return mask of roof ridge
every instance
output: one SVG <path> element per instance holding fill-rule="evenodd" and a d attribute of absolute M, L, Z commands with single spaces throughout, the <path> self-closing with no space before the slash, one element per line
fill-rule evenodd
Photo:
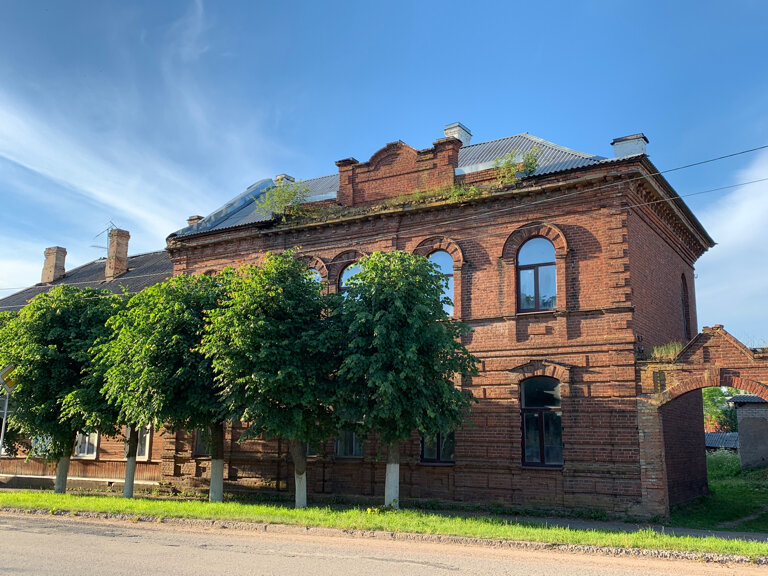
<path fill-rule="evenodd" d="M 506 140 L 520 136 L 530 135 L 528 132 L 521 133 L 505 137 L 498 138 L 490 140 L 467 145 L 468 146 L 461 146 L 460 150 L 491 143 Z"/>

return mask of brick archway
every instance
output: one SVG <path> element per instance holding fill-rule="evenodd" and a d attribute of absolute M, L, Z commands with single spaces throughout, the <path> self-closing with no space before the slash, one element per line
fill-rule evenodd
<path fill-rule="evenodd" d="M 314 255 L 300 254 L 298 256 L 299 260 L 306 264 L 310 268 L 316 270 L 320 275 L 323 281 L 328 281 L 328 269 L 322 259 Z"/>
<path fill-rule="evenodd" d="M 454 262 L 454 266 L 461 265 L 465 263 L 463 252 L 457 243 L 451 239 L 443 236 L 434 236 L 421 241 L 413 251 L 414 253 L 425 257 L 436 251 L 441 250 L 446 251 L 452 258 Z"/>
<path fill-rule="evenodd" d="M 768 401 L 768 385 L 757 381 L 729 374 L 718 369 L 712 369 L 695 374 L 690 374 L 679 378 L 675 378 L 672 384 L 663 391 L 654 395 L 655 404 L 660 407 L 690 392 L 710 387 L 716 387 L 725 386 L 747 391 Z"/>
<path fill-rule="evenodd" d="M 571 380 L 570 373 L 571 367 L 567 365 L 545 360 L 531 360 L 510 370 L 510 383 L 514 385 L 519 385 L 522 381 L 535 376 L 544 376 L 553 378 L 559 381 L 563 390 L 565 396 L 567 392 Z"/>
<path fill-rule="evenodd" d="M 543 237 L 549 240 L 554 245 L 556 258 L 561 259 L 567 255 L 568 247 L 565 235 L 559 228 L 554 225 L 543 222 L 533 222 L 524 225 L 516 230 L 509 236 L 504 245 L 502 252 L 502 258 L 515 261 L 518 250 L 526 241 L 534 237 Z"/>

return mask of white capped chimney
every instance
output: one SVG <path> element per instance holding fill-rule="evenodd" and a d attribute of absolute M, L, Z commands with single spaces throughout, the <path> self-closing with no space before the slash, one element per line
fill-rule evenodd
<path fill-rule="evenodd" d="M 128 270 L 128 246 L 130 235 L 128 231 L 115 228 L 109 231 L 109 240 L 108 253 L 105 268 L 105 280 L 109 282 L 124 273 Z"/>
<path fill-rule="evenodd" d="M 459 122 L 455 122 L 446 126 L 444 129 L 445 138 L 451 137 L 459 139 L 462 143 L 463 146 L 469 145 L 472 135 L 468 128 Z"/>
<path fill-rule="evenodd" d="M 45 248 L 44 254 L 45 258 L 41 279 L 42 283 L 50 283 L 63 277 L 65 273 L 65 259 L 67 252 L 65 248 L 57 246 Z"/>
<path fill-rule="evenodd" d="M 643 133 L 631 135 L 614 139 L 611 143 L 614 150 L 614 157 L 618 158 L 642 154 L 646 154 L 646 145 L 649 142 Z"/>

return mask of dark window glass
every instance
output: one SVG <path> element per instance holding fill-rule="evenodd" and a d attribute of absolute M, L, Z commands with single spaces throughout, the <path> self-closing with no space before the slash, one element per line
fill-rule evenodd
<path fill-rule="evenodd" d="M 452 257 L 446 251 L 438 250 L 429 255 L 430 262 L 436 264 L 447 281 L 447 287 L 443 293 L 443 296 L 449 298 L 453 303 L 454 289 L 454 272 L 453 268 L 454 264 Z M 453 315 L 454 308 L 452 304 L 444 304 L 444 310 L 449 316 Z"/>
<path fill-rule="evenodd" d="M 557 287 L 554 245 L 548 239 L 536 237 L 525 242 L 518 252 L 517 260 L 518 282 L 518 309 L 522 311 L 551 310 L 557 308 Z"/>
<path fill-rule="evenodd" d="M 341 431 L 336 442 L 336 453 L 337 457 L 355 458 L 363 457 L 363 446 L 354 432 L 348 431 Z"/>
<path fill-rule="evenodd" d="M 422 438 L 422 451 L 421 458 L 422 462 L 439 462 L 452 463 L 455 459 L 455 436 L 453 432 L 446 434 L 439 434 L 436 436 Z"/>
<path fill-rule="evenodd" d="M 210 448 L 207 439 L 207 434 L 202 430 L 196 430 L 194 435 L 195 439 L 194 456 L 210 456 Z"/>
<path fill-rule="evenodd" d="M 523 458 L 524 464 L 543 466 L 562 466 L 563 461 L 561 396 L 560 384 L 557 380 L 546 377 L 534 377 L 523 381 L 521 385 L 521 399 L 523 423 Z"/>

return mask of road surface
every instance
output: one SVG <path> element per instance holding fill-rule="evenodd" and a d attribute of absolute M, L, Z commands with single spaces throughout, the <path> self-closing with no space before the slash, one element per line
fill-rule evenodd
<path fill-rule="evenodd" d="M 343 536 L 317 536 L 308 534 L 257 532 L 214 527 L 206 528 L 136 522 L 35 515 L 0 515 L 0 575 L 24 574 L 65 576 L 114 575 L 139 576 L 158 574 L 165 576 L 226 574 L 240 576 L 253 575 L 412 576 L 452 575 L 571 576 L 698 575 L 711 576 L 739 575 L 764 576 L 768 573 L 766 566 L 721 564 L 649 558 L 614 557 L 542 550 L 505 549 L 480 546 L 384 540 Z"/>

